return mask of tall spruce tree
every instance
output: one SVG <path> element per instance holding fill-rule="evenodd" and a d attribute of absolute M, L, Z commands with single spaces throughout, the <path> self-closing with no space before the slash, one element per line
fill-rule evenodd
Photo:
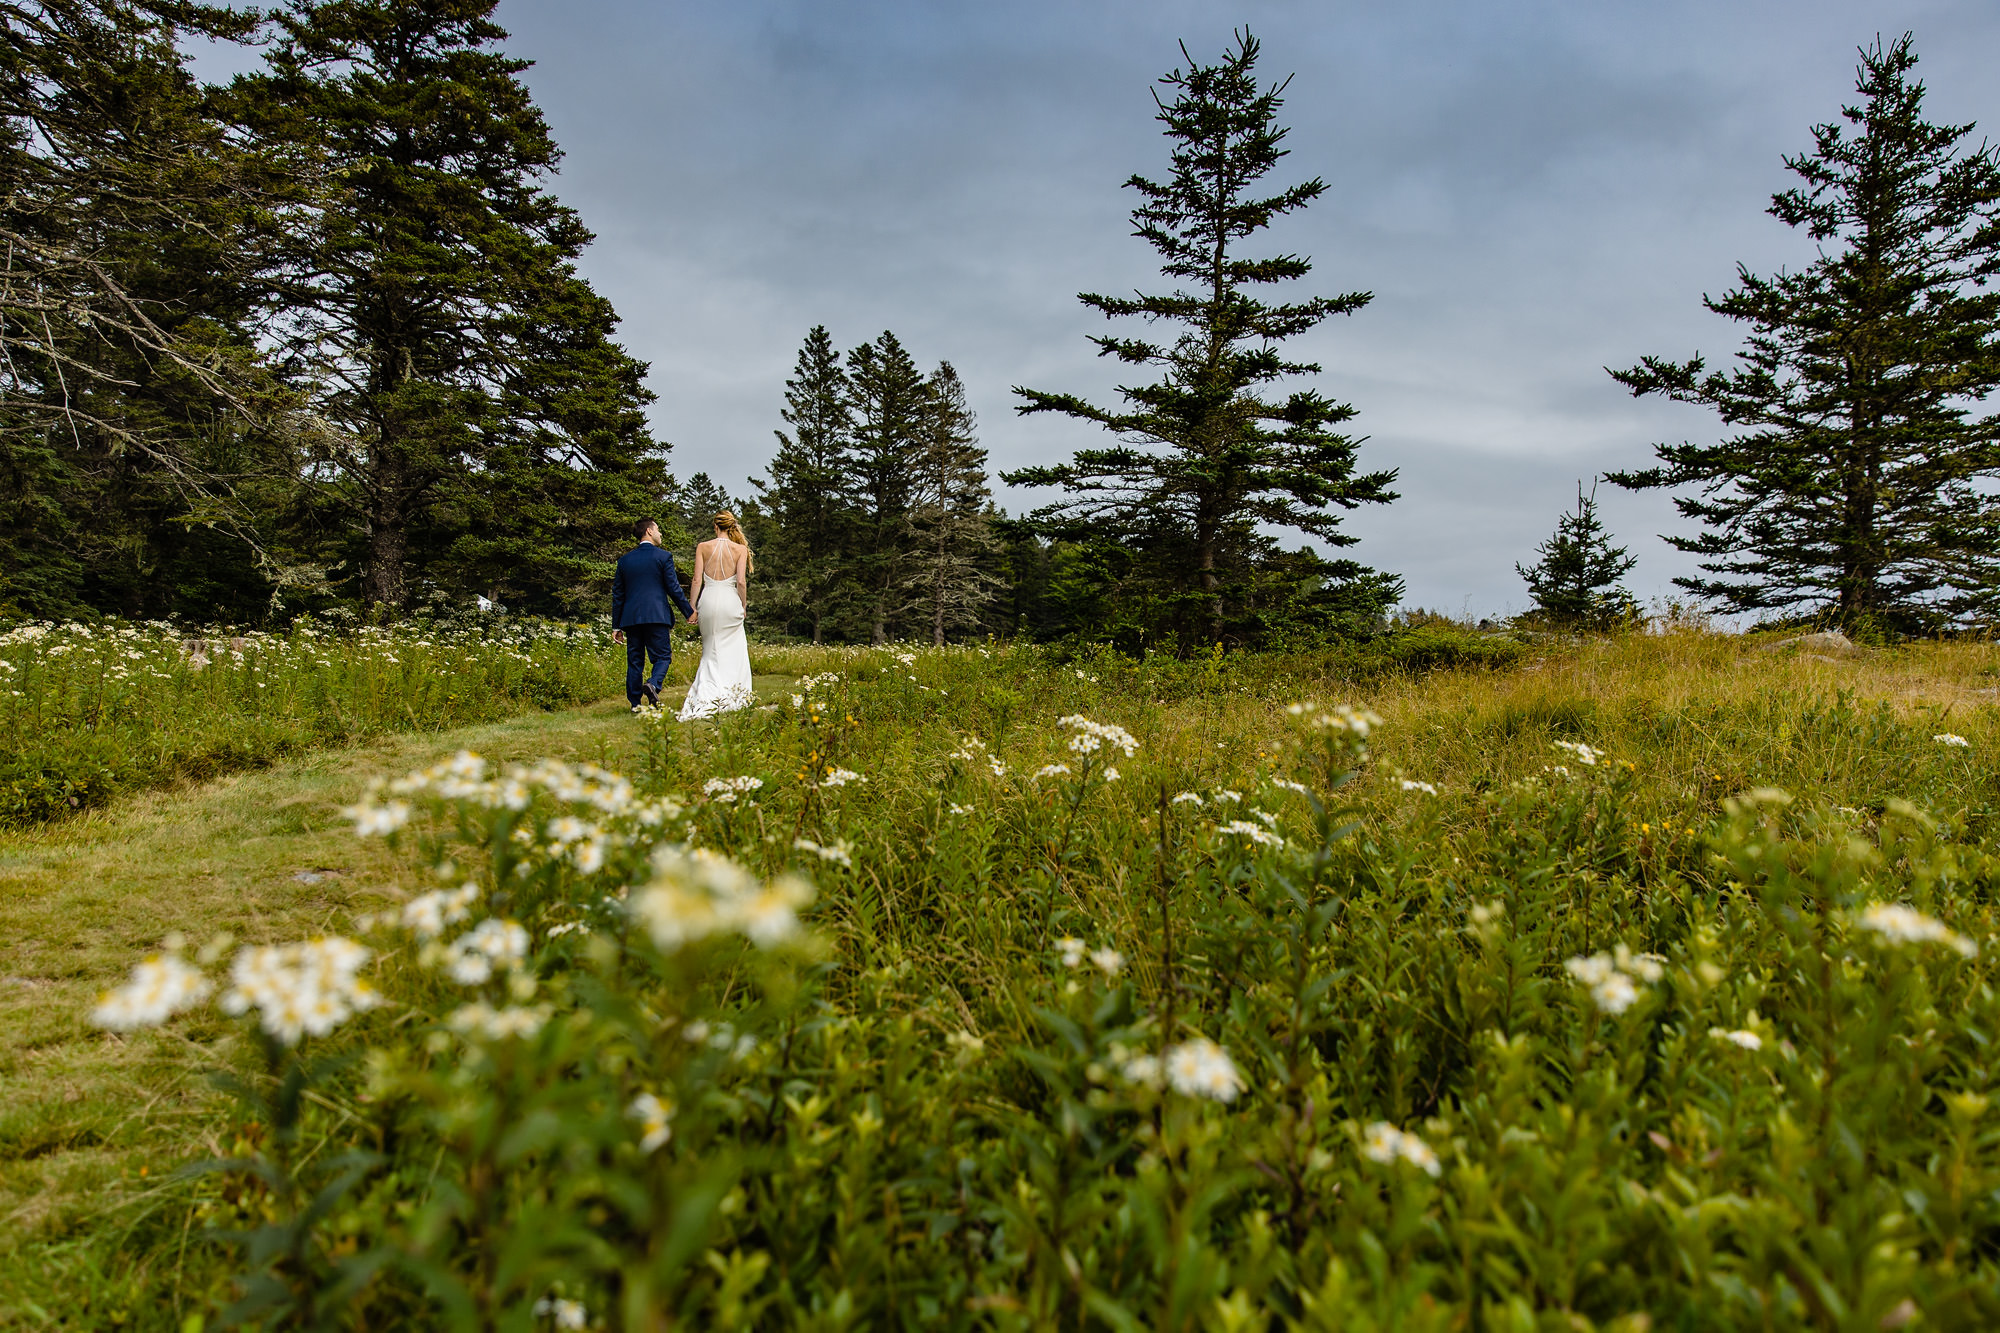
<path fill-rule="evenodd" d="M 1675 582 L 1731 611 L 1824 616 L 1849 629 L 1920 630 L 1989 617 L 2000 594 L 1999 420 L 1980 405 L 2000 382 L 2000 293 L 1986 284 L 2000 272 L 2000 152 L 1967 143 L 1974 126 L 1927 123 L 1911 36 L 1862 49 L 1856 84 L 1860 104 L 1843 108 L 1842 120 L 1813 127 L 1813 150 L 1784 161 L 1801 183 L 1774 196 L 1769 212 L 1816 242 L 1820 256 L 1802 270 L 1764 279 L 1739 266 L 1737 289 L 1704 305 L 1747 327 L 1746 345 L 1729 371 L 1707 371 L 1700 355 L 1682 363 L 1653 357 L 1612 376 L 1637 396 L 1653 394 L 1713 408 L 1736 433 L 1716 444 L 1656 445 L 1659 467 L 1608 476 L 1625 488 L 1692 487 L 1676 507 L 1708 530 L 1671 544 L 1702 556 L 1705 575 Z"/>
<path fill-rule="evenodd" d="M 1597 512 L 1594 487 L 1587 494 L 1578 482 L 1576 512 L 1560 515 L 1555 533 L 1537 548 L 1537 562 L 1532 566 L 1517 565 L 1540 615 L 1556 625 L 1605 628 L 1630 620 L 1637 611 L 1636 603 L 1619 581 L 1637 564 L 1624 548 L 1614 546 Z"/>
<path fill-rule="evenodd" d="M 928 377 L 922 434 L 912 460 L 909 550 L 900 580 L 905 615 L 916 630 L 941 647 L 949 635 L 976 629 L 1003 582 L 995 571 L 1002 550 L 990 526 L 985 450 L 978 446 L 975 420 L 956 369 L 946 361 Z"/>
<path fill-rule="evenodd" d="M 291 316 L 284 343 L 290 373 L 311 389 L 314 409 L 327 424 L 305 474 L 337 537 L 354 532 L 364 599 L 393 608 L 410 600 L 414 565 L 426 560 L 477 588 L 515 582 L 510 600 L 529 603 L 580 593 L 604 575 L 630 514 L 656 505 L 667 485 L 663 450 L 646 433 L 644 367 L 612 342 L 616 314 L 577 274 L 574 261 L 592 237 L 577 216 L 542 189 L 560 154 L 519 75 L 526 65 L 494 49 L 506 34 L 490 17 L 494 0 L 292 0 L 273 16 L 278 32 L 265 73 L 236 82 L 237 113 L 259 133 L 317 153 L 333 189 L 302 228 L 281 298 Z"/>
<path fill-rule="evenodd" d="M 740 507 L 722 486 L 712 480 L 706 472 L 697 472 L 675 487 L 671 494 L 673 512 L 669 517 L 678 522 L 684 536 L 674 544 L 688 546 L 709 540 L 713 535 L 713 519 L 719 512 L 736 512 Z M 673 534 L 666 534 L 673 541 Z"/>
<path fill-rule="evenodd" d="M 818 645 L 841 617 L 852 590 L 851 549 L 859 520 L 856 501 L 857 471 L 853 457 L 854 407 L 847 375 L 824 325 L 810 329 L 799 353 L 780 416 L 790 429 L 776 431 L 778 446 L 765 479 L 753 479 L 769 518 L 766 564 L 782 582 L 782 595 L 775 588 L 765 603 L 785 606 L 789 621 Z"/>
<path fill-rule="evenodd" d="M 1189 64 L 1160 80 L 1173 100 L 1154 96 L 1171 148 L 1171 175 L 1162 183 L 1135 175 L 1126 183 L 1145 200 L 1132 214 L 1136 232 L 1161 254 L 1163 274 L 1187 285 L 1167 294 L 1124 298 L 1085 293 L 1079 299 L 1108 318 L 1136 317 L 1182 329 L 1172 343 L 1113 336 L 1094 337 L 1101 354 L 1160 372 L 1151 384 L 1121 388 L 1123 409 L 1100 408 L 1073 395 L 1018 388 L 1023 413 L 1054 412 L 1097 423 L 1126 441 L 1119 447 L 1079 451 L 1068 464 L 1004 473 L 1012 484 L 1060 487 L 1070 495 L 1034 515 L 1044 531 L 1119 543 L 1139 553 L 1160 605 L 1179 619 L 1184 648 L 1196 629 L 1218 641 L 1272 543 L 1258 531 L 1260 524 L 1297 529 L 1335 547 L 1353 544 L 1332 511 L 1392 500 L 1394 472 L 1357 473 L 1357 441 L 1335 429 L 1355 412 L 1307 387 L 1273 398 L 1265 387 L 1322 368 L 1284 358 L 1278 347 L 1336 315 L 1354 313 L 1372 298 L 1365 291 L 1277 304 L 1257 300 L 1254 290 L 1306 277 L 1312 264 L 1301 256 L 1245 257 L 1242 244 L 1280 217 L 1304 208 L 1328 188 L 1317 177 L 1266 196 L 1253 191 L 1284 155 L 1285 130 L 1276 123 L 1285 84 L 1260 88 L 1255 75 L 1260 43 L 1245 31 L 1217 65 Z M 1372 596 L 1394 598 L 1394 583 L 1364 580 Z"/>
<path fill-rule="evenodd" d="M 141 615 L 249 616 L 259 611 L 284 567 L 273 554 L 270 520 L 283 492 L 286 399 L 255 353 L 254 293 L 280 173 L 258 146 L 233 140 L 186 69 L 179 42 L 187 36 L 242 37 L 254 19 L 201 6 L 121 0 L 44 0 L 0 6 L 0 433 L 0 614 L 73 615 L 92 608 Z"/>
<path fill-rule="evenodd" d="M 854 423 L 853 453 L 860 518 L 852 561 L 867 609 L 870 641 L 878 645 L 888 642 L 898 607 L 896 591 L 908 552 L 913 463 L 922 446 L 930 406 L 925 378 L 893 332 L 885 331 L 872 343 L 858 347 L 848 354 L 848 375 Z"/>

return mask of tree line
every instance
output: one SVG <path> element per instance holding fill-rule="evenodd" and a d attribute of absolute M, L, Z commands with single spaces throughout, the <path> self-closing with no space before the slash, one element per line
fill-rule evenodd
<path fill-rule="evenodd" d="M 1322 368 L 1285 350 L 1330 319 L 1364 312 L 1371 292 L 1291 296 L 1314 270 L 1307 257 L 1258 248 L 1261 233 L 1327 192 L 1321 177 L 1267 185 L 1287 157 L 1283 82 L 1259 81 L 1260 44 L 1246 31 L 1212 64 L 1188 55 L 1154 90 L 1168 171 L 1131 177 L 1133 233 L 1158 254 L 1161 290 L 1079 300 L 1118 328 L 1092 341 L 1131 375 L 1110 405 L 1057 389 L 1016 387 L 1017 411 L 1086 420 L 1111 438 L 1060 463 L 1001 473 L 1042 500 L 1019 517 L 997 508 L 960 373 L 946 360 L 925 371 L 892 332 L 843 353 L 813 328 L 784 387 L 775 457 L 740 504 L 703 474 L 677 482 L 647 422 L 647 369 L 616 341 L 616 311 L 575 269 L 591 233 L 548 189 L 561 155 L 484 0 L 292 0 L 258 14 L 174 0 L 0 0 L 0 617 L 106 613 L 262 622 L 342 603 L 391 615 L 476 594 L 539 613 L 593 614 L 632 515 L 659 513 L 677 544 L 703 534 L 715 509 L 736 508 L 761 548 L 760 626 L 820 642 L 1082 634 L 1138 651 L 1295 642 L 1370 631 L 1402 595 L 1401 580 L 1344 557 L 1346 512 L 1395 500 L 1395 471 L 1363 468 L 1352 407 L 1320 392 Z M 2000 580 L 2000 420 L 1987 409 L 2000 361 L 2000 157 L 1962 126 L 1929 123 L 1909 36 L 1863 50 L 1855 104 L 1821 127 L 1769 211 L 1816 242 L 1818 259 L 1706 302 L 1748 332 L 1732 367 L 1653 356 L 1613 375 L 1627 390 L 1710 407 L 1734 433 L 1719 443 L 1658 445 L 1656 466 L 1604 475 L 1623 488 L 1668 488 L 1699 533 L 1669 540 L 1703 560 L 1684 588 L 1723 610 L 1908 633 L 1990 624 Z M 1632 616 L 1628 568 L 1580 486 L 1577 506 L 1523 574 L 1548 617 L 1608 624 Z M 196 80 L 183 53 L 192 38 L 245 44 L 260 67 L 219 86 Z"/>

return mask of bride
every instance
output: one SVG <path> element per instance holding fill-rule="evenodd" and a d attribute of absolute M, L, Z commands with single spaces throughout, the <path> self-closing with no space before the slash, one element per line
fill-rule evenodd
<path fill-rule="evenodd" d="M 751 551 L 736 517 L 726 510 L 713 516 L 714 538 L 697 545 L 691 590 L 703 645 L 698 669 L 678 717 L 685 721 L 748 706 L 753 702 L 751 669 L 744 630 Z"/>

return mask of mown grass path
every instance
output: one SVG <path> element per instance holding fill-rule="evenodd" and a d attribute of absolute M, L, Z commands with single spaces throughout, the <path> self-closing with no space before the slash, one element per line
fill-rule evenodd
<path fill-rule="evenodd" d="M 142 1212 L 146 1194 L 183 1162 L 227 1149 L 219 1099 L 201 1073 L 217 1063 L 211 1046 L 234 1029 L 221 1021 L 125 1036 L 96 1031 L 86 1021 L 96 997 L 174 930 L 199 949 L 207 932 L 229 930 L 239 941 L 277 942 L 340 929 L 379 900 L 376 890 L 407 874 L 376 840 L 359 840 L 340 813 L 373 778 L 399 776 L 464 747 L 500 764 L 550 757 L 630 771 L 638 762 L 636 729 L 621 699 L 441 733 L 394 735 L 198 785 L 134 795 L 102 810 L 41 828 L 0 833 L 0 1237 L 30 1237 L 27 1254 L 14 1245 L 0 1252 L 0 1274 L 16 1266 L 82 1266 L 106 1239 L 100 1220 Z M 789 684 L 791 677 L 758 677 L 760 695 Z M 0 1311 L 15 1284 L 0 1279 Z"/>

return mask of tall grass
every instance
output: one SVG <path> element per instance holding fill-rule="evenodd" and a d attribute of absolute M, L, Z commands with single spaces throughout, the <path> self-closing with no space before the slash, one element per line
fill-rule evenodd
<path fill-rule="evenodd" d="M 608 631 L 579 625 L 521 622 L 454 628 L 421 625 L 341 632 L 305 621 L 283 634 L 191 631 L 160 623 L 27 624 L 0 636 L 0 825 L 29 823 L 102 804 L 119 791 L 236 771 L 309 749 L 391 731 L 441 730 L 533 708 L 550 708 L 602 697 L 614 688 L 621 665 L 611 656 Z"/>
<path fill-rule="evenodd" d="M 195 1006 L 180 1029 L 224 1053 L 256 1125 L 225 1163 L 162 1192 L 129 1243 L 142 1255 L 176 1245 L 195 1217 L 211 1239 L 176 1270 L 182 1299 L 276 1326 L 917 1328 L 1531 1329 L 1991 1327 L 2000 1320 L 2000 1139 L 1990 1115 L 1996 1023 L 1991 650 L 1927 646 L 1840 664 L 1758 653 L 1735 640 L 1679 635 L 1563 647 L 1513 670 L 1343 680 L 1325 659 L 1227 658 L 1186 665 L 985 651 L 760 650 L 759 669 L 801 678 L 780 702 L 695 726 L 636 718 L 642 763 L 627 779 L 553 764 L 497 775 L 468 755 L 361 799 L 357 829 L 395 842 L 409 873 L 355 924 L 386 1002 L 312 1035 Z M 482 920 L 524 927 L 516 956 Z M 218 982 L 231 945 L 217 940 L 203 963 Z"/>

